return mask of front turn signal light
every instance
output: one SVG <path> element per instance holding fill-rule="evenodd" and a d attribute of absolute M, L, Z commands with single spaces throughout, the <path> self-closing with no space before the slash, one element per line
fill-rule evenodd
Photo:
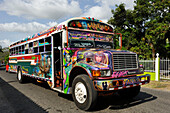
<path fill-rule="evenodd" d="M 92 76 L 96 76 L 97 77 L 101 76 L 100 70 L 92 70 Z"/>

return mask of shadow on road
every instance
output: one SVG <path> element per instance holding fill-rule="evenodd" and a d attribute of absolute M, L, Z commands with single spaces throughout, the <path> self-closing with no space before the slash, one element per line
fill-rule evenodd
<path fill-rule="evenodd" d="M 70 101 L 73 101 L 72 95 L 70 94 L 68 94 L 58 93 L 58 97 L 59 96 L 66 99 Z"/>
<path fill-rule="evenodd" d="M 122 98 L 115 94 L 115 95 L 104 97 L 99 97 L 97 104 L 97 107 L 91 112 L 95 111 L 98 111 L 103 110 L 109 108 L 107 109 L 114 110 L 123 109 L 131 107 L 148 102 L 157 99 L 157 97 L 145 92 L 141 91 L 139 94 L 139 95 L 132 99 Z M 9 81 L 8 82 L 3 81 L 0 77 L 0 91 L 4 91 L 1 93 L 3 93 L 10 103 L 10 104 L 16 111 L 17 112 L 25 111 L 28 112 L 32 112 L 39 111 L 35 113 L 41 112 L 45 112 L 45 110 L 43 109 L 35 103 L 33 102 L 32 101 L 10 85 L 8 83 L 15 82 L 18 81 Z M 29 80 L 25 83 L 32 83 L 39 86 L 44 88 L 48 90 L 50 90 L 50 88 L 47 83 L 39 83 L 37 82 L 33 79 Z M 58 93 L 58 97 L 59 95 L 60 97 L 68 100 L 73 102 L 72 95 L 68 95 L 60 93 Z M 0 110 L 1 112 L 1 108 L 0 106 Z"/>
<path fill-rule="evenodd" d="M 145 92 L 140 92 L 138 96 L 135 97 L 130 99 L 129 97 L 129 99 L 125 98 L 121 98 L 120 96 L 116 95 L 114 95 L 106 97 L 99 97 L 98 102 L 97 108 L 93 111 L 97 111 L 102 110 L 108 108 L 112 110 L 115 110 L 128 108 L 134 106 L 150 101 L 157 99 L 157 97 L 152 95 Z"/>
<path fill-rule="evenodd" d="M 1 99 L 0 106 L 0 111 L 6 113 L 10 113 L 8 112 L 13 113 L 46 113 L 46 111 L 42 108 L 32 101 L 27 97 L 19 91 L 6 82 L 0 78 L 0 101 Z M 15 81 L 10 81 L 13 82 Z"/>
<path fill-rule="evenodd" d="M 115 110 L 128 108 L 134 106 L 145 103 L 146 102 L 147 102 L 157 99 L 157 97 L 152 95 L 153 94 L 149 94 L 145 92 L 143 92 L 141 91 L 138 96 L 135 97 L 130 99 L 125 98 L 121 98 L 121 97 L 115 94 L 115 95 L 104 97 L 100 96 L 98 99 L 97 106 L 92 112 L 94 111 L 98 111 L 103 110 L 109 108 L 111 110 Z M 64 94 L 57 92 L 60 97 L 69 100 L 67 101 L 72 101 L 73 103 L 73 99 L 71 94 L 67 95 L 68 94 Z M 41 87 L 43 87 L 50 90 L 50 87 L 45 83 L 40 83 L 34 82 L 32 83 Z"/>
<path fill-rule="evenodd" d="M 157 99 L 157 97 L 152 95 L 145 92 L 140 92 L 139 95 L 132 99 L 128 99 L 120 100 L 122 101 L 118 102 L 118 106 L 112 103 L 110 109 L 122 109 L 123 108 L 135 106 L 143 103 L 151 101 Z"/>

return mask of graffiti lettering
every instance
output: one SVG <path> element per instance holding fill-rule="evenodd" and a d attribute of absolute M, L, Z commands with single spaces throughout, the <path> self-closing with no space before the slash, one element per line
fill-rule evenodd
<path fill-rule="evenodd" d="M 119 71 L 117 72 L 113 72 L 112 77 L 117 78 L 118 77 L 122 77 L 126 75 L 127 75 L 128 71 Z"/>
<path fill-rule="evenodd" d="M 28 68 L 22 67 L 22 70 L 28 72 Z"/>

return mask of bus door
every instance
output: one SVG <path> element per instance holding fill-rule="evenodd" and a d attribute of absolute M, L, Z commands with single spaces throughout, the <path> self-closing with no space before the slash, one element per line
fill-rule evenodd
<path fill-rule="evenodd" d="M 53 55 L 54 61 L 53 59 L 54 65 L 54 86 L 55 88 L 59 88 L 63 89 L 63 78 L 62 74 L 63 76 L 62 71 L 62 32 L 58 33 L 53 35 L 53 53 L 54 51 Z"/>

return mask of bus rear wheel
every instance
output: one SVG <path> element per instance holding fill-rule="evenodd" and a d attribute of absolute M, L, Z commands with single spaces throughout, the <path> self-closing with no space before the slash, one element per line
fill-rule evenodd
<path fill-rule="evenodd" d="M 73 80 L 72 87 L 72 93 L 73 99 L 77 107 L 82 110 L 90 110 L 94 108 L 96 104 L 97 100 L 97 92 L 94 88 L 92 80 L 90 80 L 90 78 L 86 75 L 82 74 L 84 75 L 79 75 Z"/>
<path fill-rule="evenodd" d="M 24 83 L 25 79 L 23 75 L 22 76 L 22 72 L 20 68 L 19 67 L 17 74 L 17 79 L 19 82 L 20 83 Z"/>

